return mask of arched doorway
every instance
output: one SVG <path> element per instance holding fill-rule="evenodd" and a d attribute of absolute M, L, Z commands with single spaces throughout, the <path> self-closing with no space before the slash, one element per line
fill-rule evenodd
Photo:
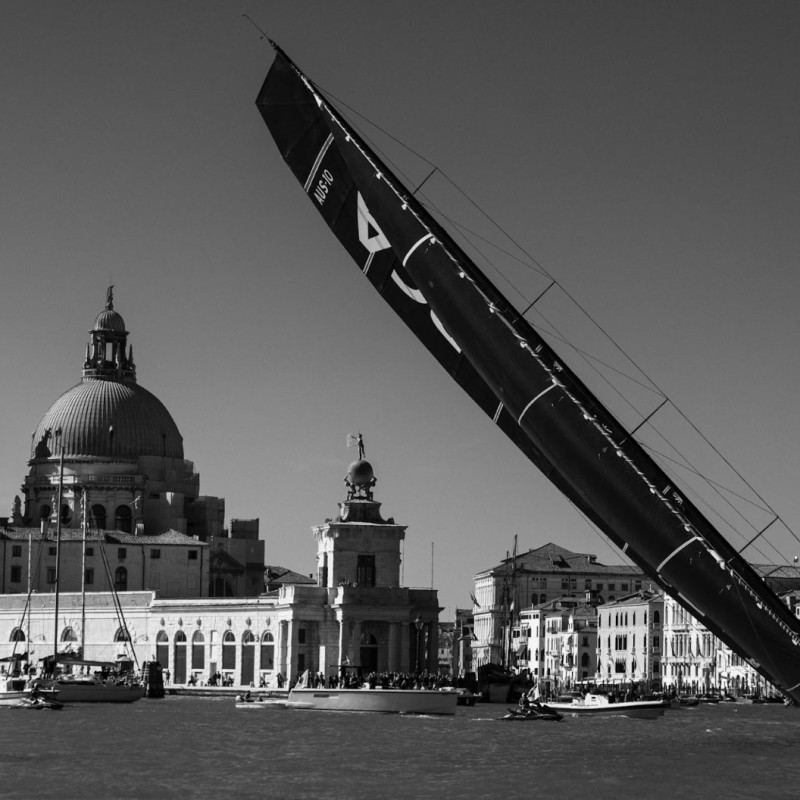
<path fill-rule="evenodd" d="M 223 636 L 222 657 L 222 669 L 225 671 L 234 671 L 236 667 L 236 643 L 235 636 L 232 631 L 228 630 Z"/>
<path fill-rule="evenodd" d="M 187 652 L 187 638 L 185 633 L 181 630 L 176 632 L 174 640 L 175 645 L 174 654 L 174 682 L 177 684 L 186 684 Z"/>
<path fill-rule="evenodd" d="M 106 527 L 106 510 L 104 506 L 100 504 L 96 504 L 91 506 L 91 513 L 95 528 L 103 531 Z"/>
<path fill-rule="evenodd" d="M 261 636 L 260 671 L 270 671 L 274 670 L 274 638 L 272 633 L 268 631 Z"/>
<path fill-rule="evenodd" d="M 360 658 L 361 666 L 364 673 L 377 672 L 378 664 L 378 644 L 375 636 L 366 631 L 361 634 Z"/>
<path fill-rule="evenodd" d="M 201 631 L 197 631 L 193 634 L 192 641 L 192 647 L 191 670 L 205 670 L 205 642 L 203 633 Z"/>
<path fill-rule="evenodd" d="M 156 659 L 163 669 L 167 670 L 169 666 L 169 642 L 167 633 L 163 630 L 158 632 L 156 640 Z"/>
<path fill-rule="evenodd" d="M 255 638 L 253 634 L 250 630 L 246 630 L 243 635 L 242 640 L 242 655 L 241 684 L 248 685 L 254 682 L 255 643 Z"/>

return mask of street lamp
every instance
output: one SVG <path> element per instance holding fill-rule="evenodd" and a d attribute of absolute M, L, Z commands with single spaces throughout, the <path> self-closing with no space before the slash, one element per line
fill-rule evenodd
<path fill-rule="evenodd" d="M 417 672 L 421 671 L 420 663 L 421 659 L 421 650 L 420 643 L 421 633 L 423 626 L 423 622 L 422 617 L 418 615 L 414 622 L 416 628 L 417 634 Z"/>

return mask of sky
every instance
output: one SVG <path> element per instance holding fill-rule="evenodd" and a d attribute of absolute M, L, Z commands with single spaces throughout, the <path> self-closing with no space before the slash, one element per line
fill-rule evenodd
<path fill-rule="evenodd" d="M 7 514 L 27 470 L 31 433 L 55 399 L 79 381 L 89 330 L 113 283 L 115 304 L 130 332 L 139 383 L 165 402 L 184 438 L 185 455 L 200 473 L 201 493 L 225 497 L 227 518 L 259 518 L 269 562 L 310 574 L 316 570 L 312 527 L 335 515 L 345 493 L 343 478 L 356 453 L 346 447 L 347 433 L 362 432 L 384 514 L 407 526 L 402 578 L 406 586 L 437 586 L 445 620 L 470 601 L 474 575 L 503 559 L 517 537 L 520 552 L 552 541 L 608 563 L 626 563 L 466 397 L 361 276 L 284 165 L 254 103 L 273 56 L 245 12 L 330 96 L 405 144 L 411 182 L 421 183 L 434 164 L 478 205 L 492 221 L 536 261 L 530 270 L 510 261 L 515 302 L 543 289 L 542 269 L 559 283 L 542 312 L 562 320 L 561 299 L 571 296 L 750 482 L 789 528 L 800 527 L 797 341 L 800 234 L 800 5 L 794 2 L 426 2 L 148 2 L 4 2 L 0 29 L 2 124 L 0 140 L 0 376 L 0 513 Z M 503 255 L 492 249 L 490 277 L 506 292 L 512 285 L 501 278 Z M 778 548 L 788 561 L 800 551 L 797 541 L 787 535 Z M 430 180 L 425 193 L 453 196 L 444 181 Z M 600 341 L 577 324 L 585 348 Z"/>

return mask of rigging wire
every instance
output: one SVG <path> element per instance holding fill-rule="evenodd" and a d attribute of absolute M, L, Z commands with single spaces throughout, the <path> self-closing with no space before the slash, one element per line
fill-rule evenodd
<path fill-rule="evenodd" d="M 527 301 L 525 292 L 517 288 L 477 247 L 471 239 L 479 239 L 487 242 L 532 271 L 548 279 L 552 285 L 557 285 L 572 304 L 602 335 L 619 354 L 648 382 L 649 386 L 636 382 L 664 398 L 715 454 L 772 514 L 776 519 L 780 518 L 765 499 L 721 453 L 675 403 L 670 400 L 657 384 L 614 339 L 609 333 L 587 310 L 582 304 L 557 281 L 543 265 L 539 262 L 437 165 L 349 105 L 333 93 L 316 85 L 330 98 L 433 169 L 418 186 L 415 194 L 436 172 L 526 258 L 520 259 L 444 215 L 426 195 L 422 195 L 426 209 L 455 226 L 474 251 L 480 254 L 482 261 L 490 266 L 493 272 L 500 275 L 506 284 Z M 562 338 L 562 342 L 569 346 L 637 413 L 644 416 L 597 368 L 592 357 L 572 343 L 535 305 L 539 297 L 524 310 L 526 314 L 532 307 Z M 359 125 L 348 119 L 348 123 L 380 154 L 399 176 L 412 183 L 405 171 Z M 727 503 L 721 492 L 714 488 L 715 483 L 690 465 L 690 469 L 700 476 Z M 262 40 L 268 36 L 247 14 L 242 14 L 260 32 Z M 645 420 L 656 433 L 666 440 L 651 419 L 652 413 Z M 781 519 L 783 525 L 796 541 L 800 540 L 791 528 Z M 612 367 L 608 367 L 631 380 L 636 380 Z M 676 452 L 689 463 L 688 459 L 670 444 Z"/>
<path fill-rule="evenodd" d="M 762 505 L 742 497 L 747 502 L 773 515 L 774 521 L 779 519 L 791 537 L 800 544 L 800 538 L 735 466 L 721 452 L 688 416 L 666 395 L 649 375 L 613 338 L 610 334 L 564 286 L 537 260 L 453 181 L 442 169 L 384 129 L 334 96 L 329 95 L 343 106 L 432 168 L 424 182 L 437 173 L 497 229 L 499 233 L 526 257 L 521 259 L 441 212 L 427 195 L 423 195 L 427 208 L 458 229 L 473 251 L 521 297 L 529 299 L 475 244 L 470 236 L 494 247 L 499 251 L 551 281 L 546 291 L 556 285 L 569 301 L 603 336 L 642 377 L 646 383 L 595 357 L 575 344 L 535 305 L 539 298 L 529 304 L 524 313 L 531 309 L 550 325 L 556 333 L 548 333 L 578 354 L 603 381 L 636 413 L 642 414 L 631 401 L 596 368 L 599 364 L 643 388 L 650 390 L 665 400 L 723 463 Z M 749 526 L 756 529 L 725 497 L 720 490 L 722 486 L 693 466 L 689 460 L 668 442 L 685 461 L 690 470 L 704 481 Z M 402 175 L 402 171 L 374 140 L 359 129 L 359 133 Z M 726 522 L 738 536 L 745 538 L 731 523 L 715 511 L 716 516 Z M 653 421 L 644 419 L 656 433 L 667 441 Z M 785 557 L 773 544 L 768 543 L 778 556 Z M 532 323 L 535 329 L 545 332 L 541 327 Z M 735 496 L 741 496 L 732 490 L 725 489 Z M 764 553 L 753 547 L 765 559 Z M 765 527 L 758 536 L 767 532 Z"/>

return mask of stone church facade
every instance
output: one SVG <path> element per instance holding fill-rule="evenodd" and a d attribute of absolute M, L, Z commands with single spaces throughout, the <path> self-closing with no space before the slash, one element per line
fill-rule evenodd
<path fill-rule="evenodd" d="M 61 395 L 46 413 L 33 433 L 28 475 L 0 531 L 0 658 L 27 650 L 32 662 L 57 652 L 81 650 L 87 659 L 113 660 L 124 653 L 139 661 L 158 660 L 176 683 L 207 680 L 218 673 L 241 685 L 274 684 L 278 673 L 292 679 L 306 669 L 328 674 L 343 663 L 362 666 L 366 671 L 436 671 L 439 601 L 435 590 L 400 587 L 401 544 L 407 528 L 383 516 L 373 494 L 376 479 L 359 440 L 360 458 L 349 467 L 345 480 L 347 492 L 337 515 L 312 529 L 317 548 L 317 582 L 286 583 L 269 592 L 264 585 L 264 542 L 258 539 L 258 521 L 232 521 L 231 532 L 224 529 L 224 499 L 199 495 L 199 476 L 184 455 L 183 440 L 169 412 L 155 396 L 139 385 L 124 321 L 114 307 L 112 289 L 90 332 L 80 383 Z"/>

